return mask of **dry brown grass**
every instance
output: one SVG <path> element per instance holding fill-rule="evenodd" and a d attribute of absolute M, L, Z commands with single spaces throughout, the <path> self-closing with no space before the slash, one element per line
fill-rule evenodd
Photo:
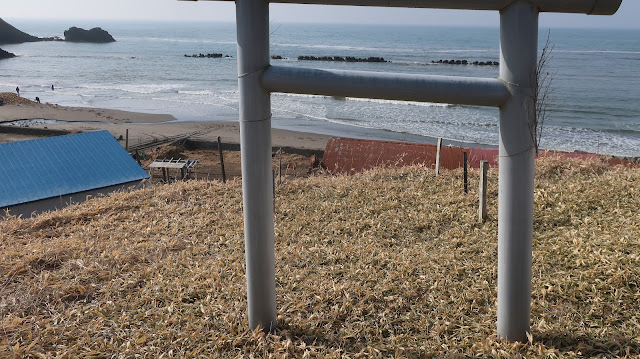
<path fill-rule="evenodd" d="M 18 96 L 16 93 L 2 92 L 0 94 L 0 98 L 4 99 L 4 104 L 9 105 L 29 105 L 36 104 L 36 102 L 23 97 Z"/>
<path fill-rule="evenodd" d="M 293 180 L 278 188 L 276 227 L 276 267 L 278 332 L 268 335 L 247 329 L 240 183 L 198 182 L 178 183 L 133 193 L 122 193 L 30 219 L 0 221 L 0 357 L 319 357 L 565 357 L 603 357 L 640 356 L 640 171 L 575 160 L 544 159 L 537 163 L 531 343 L 507 343 L 496 338 L 497 192 L 495 171 L 491 170 L 489 222 L 477 225 L 477 172 L 471 172 L 471 193 L 463 195 L 460 171 L 447 172 L 436 178 L 425 168 L 378 169 L 350 177 L 317 177 Z"/>

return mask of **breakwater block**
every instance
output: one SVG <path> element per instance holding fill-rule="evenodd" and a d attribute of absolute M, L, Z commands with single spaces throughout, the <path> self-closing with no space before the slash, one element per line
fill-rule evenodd
<path fill-rule="evenodd" d="M 344 138 L 332 138 L 328 141 L 322 161 L 329 171 L 336 173 L 354 173 L 381 166 L 397 167 L 420 164 L 434 168 L 436 160 L 437 146 L 430 144 L 412 143 Z M 482 159 L 490 162 L 492 166 L 497 166 L 498 149 L 473 149 L 450 146 L 443 146 L 441 150 L 440 165 L 442 169 L 455 169 L 463 166 L 463 153 L 468 152 L 469 167 L 478 168 Z"/>

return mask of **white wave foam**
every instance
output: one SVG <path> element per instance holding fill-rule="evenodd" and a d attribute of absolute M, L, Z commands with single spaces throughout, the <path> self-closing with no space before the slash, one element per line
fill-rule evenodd
<path fill-rule="evenodd" d="M 180 94 L 199 95 L 214 95 L 214 92 L 210 90 L 178 90 L 177 92 Z"/>
<path fill-rule="evenodd" d="M 20 86 L 18 84 L 14 83 L 0 82 L 0 87 L 7 87 L 15 89 L 16 86 Z"/>
<path fill-rule="evenodd" d="M 344 100 L 349 101 L 362 102 L 366 102 L 384 104 L 390 104 L 406 106 L 431 107 L 438 107 L 447 108 L 455 105 L 447 104 L 436 103 L 426 102 L 404 101 L 395 100 L 373 99 L 363 98 L 345 97 Z M 334 98 L 334 96 L 317 95 L 301 94 L 279 93 L 273 93 L 272 96 L 287 97 L 319 98 L 323 98 L 327 99 Z"/>
<path fill-rule="evenodd" d="M 364 102 L 368 102 L 384 104 L 389 104 L 409 106 L 428 107 L 439 107 L 446 108 L 454 106 L 449 104 L 436 103 L 426 102 L 404 101 L 394 100 L 372 99 L 362 98 L 354 98 L 348 97 L 347 99 L 351 101 Z"/>
<path fill-rule="evenodd" d="M 317 95 L 300 94 L 288 93 L 272 93 L 272 96 L 277 97 L 296 97 L 315 98 L 331 98 L 331 96 Z"/>
<path fill-rule="evenodd" d="M 389 123 L 370 121 L 361 121 L 354 119 L 340 119 L 300 112 L 276 107 L 277 108 L 273 108 L 275 114 L 278 112 L 286 113 L 312 120 L 316 120 L 331 123 L 372 130 L 385 131 L 402 134 L 430 137 L 434 138 L 441 137 L 445 140 L 478 145 L 493 145 L 497 144 L 497 134 L 495 139 L 490 136 L 481 137 L 477 135 L 472 135 L 468 133 L 457 133 L 456 137 L 450 137 L 451 133 L 455 132 L 445 130 L 443 131 L 441 127 L 428 129 L 423 127 L 394 126 Z"/>
<path fill-rule="evenodd" d="M 635 51 L 613 50 L 562 50 L 554 49 L 554 52 L 561 53 L 587 54 L 627 54 L 636 55 L 640 54 L 640 51 Z"/>
<path fill-rule="evenodd" d="M 352 120 L 344 120 L 326 117 L 326 116 L 315 115 L 308 113 L 304 113 L 286 109 L 276 107 L 272 110 L 291 114 L 305 118 L 333 123 L 358 127 L 362 128 L 373 129 L 377 129 L 384 130 L 384 128 L 373 126 L 366 125 L 363 123 L 359 123 Z"/>
<path fill-rule="evenodd" d="M 577 150 L 587 152 L 612 155 L 621 156 L 639 156 L 636 149 L 640 147 L 640 139 L 623 134 L 609 133 L 588 128 L 580 128 L 560 126 L 549 126 L 542 138 L 541 147 L 570 152 Z"/>
<path fill-rule="evenodd" d="M 237 112 L 238 108 L 228 104 L 218 102 L 208 101 L 188 100 L 188 99 L 164 97 L 153 97 L 152 100 L 155 101 L 169 102 L 181 104 L 194 105 L 199 105 L 214 106 L 231 109 Z"/>
<path fill-rule="evenodd" d="M 95 98 L 96 96 L 97 95 L 90 94 L 74 91 L 70 89 L 63 89 L 61 90 L 57 88 L 56 87 L 55 94 L 60 95 L 74 96 L 78 96 L 84 98 L 84 97 Z"/>
<path fill-rule="evenodd" d="M 150 94 L 166 92 L 173 92 L 177 90 L 186 86 L 185 84 L 124 84 L 120 85 L 85 85 L 84 88 L 95 90 L 112 90 L 143 94 Z"/>

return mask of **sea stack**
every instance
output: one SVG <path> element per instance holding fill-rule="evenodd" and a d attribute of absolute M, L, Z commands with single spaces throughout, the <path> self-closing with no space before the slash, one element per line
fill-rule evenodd
<path fill-rule="evenodd" d="M 104 43 L 115 42 L 116 40 L 106 31 L 98 27 L 88 30 L 76 27 L 72 27 L 64 32 L 65 41 L 72 42 Z"/>

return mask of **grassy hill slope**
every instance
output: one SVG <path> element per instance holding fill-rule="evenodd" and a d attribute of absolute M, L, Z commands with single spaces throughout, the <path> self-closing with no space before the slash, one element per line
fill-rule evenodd
<path fill-rule="evenodd" d="M 278 332 L 268 335 L 247 329 L 241 187 L 237 180 L 227 183 L 191 181 L 98 199 L 28 220 L 0 220 L 0 357 L 35 357 L 39 355 L 79 357 L 341 357 L 425 357 L 440 356 L 611 357 L 640 354 L 640 171 L 575 160 L 544 159 L 537 162 L 532 295 L 532 335 L 530 343 L 507 343 L 496 338 L 497 209 L 497 172 L 491 170 L 489 221 L 477 224 L 477 172 L 471 172 L 470 194 L 462 193 L 462 172 L 453 170 L 435 178 L 431 170 L 422 168 L 380 169 L 349 177 L 316 177 L 291 181 L 277 188 L 277 212 L 275 220 Z"/>

